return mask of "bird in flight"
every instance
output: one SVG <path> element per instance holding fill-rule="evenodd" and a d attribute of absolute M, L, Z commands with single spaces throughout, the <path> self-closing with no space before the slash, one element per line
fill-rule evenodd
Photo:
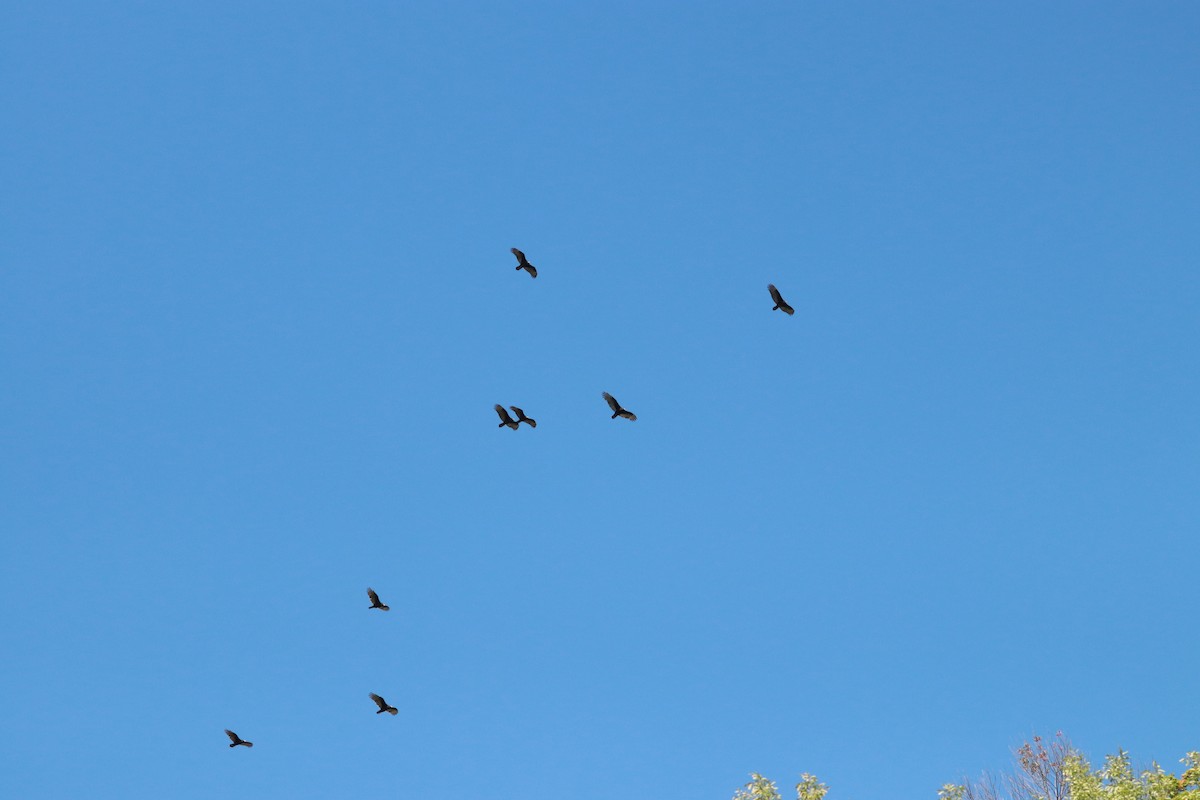
<path fill-rule="evenodd" d="M 619 416 L 635 422 L 637 418 L 635 414 L 623 408 L 615 398 L 607 392 L 601 393 L 613 412 L 611 419 L 615 419 Z"/>
<path fill-rule="evenodd" d="M 537 420 L 527 417 L 521 408 L 510 405 L 510 409 L 516 414 L 518 425 L 522 422 L 528 423 L 530 427 L 537 428 Z"/>
<path fill-rule="evenodd" d="M 253 743 L 242 739 L 235 733 L 229 729 L 225 729 L 225 732 L 232 742 L 229 746 L 231 748 L 241 745 L 249 748 L 253 747 Z"/>
<path fill-rule="evenodd" d="M 379 609 L 385 611 L 391 610 L 389 606 L 381 603 L 379 596 L 371 587 L 366 590 L 371 601 L 371 606 L 368 608 L 375 609 Z"/>
<path fill-rule="evenodd" d="M 398 713 L 398 709 L 392 706 L 388 705 L 384 698 L 374 693 L 370 693 L 369 696 L 377 705 L 380 709 L 375 713 L 380 714 L 386 712 L 394 716 Z"/>
<path fill-rule="evenodd" d="M 512 419 L 508 412 L 503 406 L 497 404 L 493 406 L 501 421 L 497 427 L 502 427 L 507 426 L 513 430 L 517 430 L 519 426 L 519 422 Z"/>
<path fill-rule="evenodd" d="M 531 275 L 532 279 L 537 277 L 537 269 L 533 265 L 529 263 L 524 253 L 515 247 L 510 250 L 515 255 L 519 262 L 516 270 L 524 269 Z"/>
<path fill-rule="evenodd" d="M 784 301 L 779 291 L 773 284 L 769 284 L 768 288 L 775 305 L 771 310 L 781 310 L 790 315 L 794 315 L 794 309 Z"/>

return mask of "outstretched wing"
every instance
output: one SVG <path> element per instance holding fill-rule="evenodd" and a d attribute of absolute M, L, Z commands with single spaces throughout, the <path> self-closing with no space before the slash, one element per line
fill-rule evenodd
<path fill-rule="evenodd" d="M 620 413 L 621 409 L 620 405 L 614 397 L 607 392 L 603 392 L 602 395 L 607 402 L 607 403 L 614 413 Z"/>
<path fill-rule="evenodd" d="M 510 406 L 511 409 L 517 414 L 518 422 L 527 422 L 532 428 L 537 428 L 537 421 L 527 416 L 523 410 L 518 407 Z"/>
<path fill-rule="evenodd" d="M 370 693 L 369 695 L 372 700 L 376 703 L 380 710 L 384 710 L 388 707 L 386 701 L 380 696 L 374 693 Z"/>
<path fill-rule="evenodd" d="M 537 268 L 527 262 L 522 267 L 530 274 L 532 278 L 536 278 L 538 274 L 536 269 Z"/>
<path fill-rule="evenodd" d="M 224 731 L 233 743 L 236 744 L 240 742 L 241 740 L 236 733 L 228 729 Z"/>
<path fill-rule="evenodd" d="M 634 413 L 627 410 L 622 409 L 619 413 L 620 416 L 631 421 L 636 421 L 637 417 Z"/>
<path fill-rule="evenodd" d="M 522 267 L 528 264 L 525 254 L 520 250 L 514 247 L 510 250 L 517 258 Z"/>
<path fill-rule="evenodd" d="M 381 605 L 380 600 L 378 595 L 372 588 L 368 588 L 367 592 L 370 599 L 374 605 Z"/>
<path fill-rule="evenodd" d="M 498 404 L 494 405 L 494 409 L 501 419 L 501 422 L 506 424 L 514 422 L 508 412 L 503 406 Z"/>
<path fill-rule="evenodd" d="M 527 416 L 523 410 L 515 406 L 510 406 L 511 409 L 517 414 L 518 422 L 527 422 L 531 427 L 536 428 L 537 424 L 536 420 Z"/>

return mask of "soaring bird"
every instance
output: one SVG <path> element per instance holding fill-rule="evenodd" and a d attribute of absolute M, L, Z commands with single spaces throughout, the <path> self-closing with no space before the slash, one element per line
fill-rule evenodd
<path fill-rule="evenodd" d="M 634 422 L 637 418 L 635 414 L 623 408 L 613 396 L 607 392 L 602 392 L 603 396 L 613 412 L 611 419 L 615 419 L 619 416 Z"/>
<path fill-rule="evenodd" d="M 507 426 L 513 430 L 517 430 L 519 426 L 519 422 L 512 419 L 508 412 L 503 406 L 496 404 L 494 408 L 501 420 L 499 427 Z"/>
<path fill-rule="evenodd" d="M 524 253 L 515 247 L 510 250 L 517 258 L 519 263 L 515 270 L 525 269 L 531 276 L 533 278 L 537 278 L 537 269 L 533 265 L 529 263 Z"/>
<path fill-rule="evenodd" d="M 229 729 L 225 729 L 225 732 L 232 742 L 229 746 L 231 748 L 241 745 L 248 748 L 253 747 L 253 743 L 242 739 L 235 733 Z"/>
<path fill-rule="evenodd" d="M 536 420 L 526 416 L 522 409 L 511 405 L 510 408 L 516 415 L 518 424 L 522 422 L 528 423 L 531 427 L 536 428 L 537 424 Z"/>
<path fill-rule="evenodd" d="M 768 288 L 771 296 L 776 305 L 771 310 L 781 310 L 790 315 L 794 315 L 794 309 L 784 301 L 779 291 L 773 284 L 769 284 Z"/>
<path fill-rule="evenodd" d="M 370 693 L 369 695 L 372 700 L 378 705 L 379 709 L 376 713 L 379 714 L 386 712 L 394 716 L 398 713 L 398 709 L 392 706 L 388 705 L 384 698 L 374 693 Z"/>
<path fill-rule="evenodd" d="M 379 609 L 385 611 L 390 611 L 390 606 L 381 603 L 378 595 L 371 587 L 366 590 L 371 601 L 371 606 L 368 608 L 375 609 Z"/>

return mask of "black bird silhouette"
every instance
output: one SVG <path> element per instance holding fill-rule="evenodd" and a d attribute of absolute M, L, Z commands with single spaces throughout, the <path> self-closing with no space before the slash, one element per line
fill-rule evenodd
<path fill-rule="evenodd" d="M 623 408 L 613 396 L 607 392 L 602 392 L 603 396 L 613 412 L 611 419 L 615 419 L 619 416 L 635 422 L 637 418 L 635 414 Z"/>
<path fill-rule="evenodd" d="M 531 427 L 536 428 L 537 424 L 536 420 L 526 416 L 522 409 L 511 405 L 510 408 L 516 415 L 518 424 L 522 422 L 528 423 Z"/>
<path fill-rule="evenodd" d="M 771 296 L 776 305 L 771 310 L 781 310 L 790 315 L 794 315 L 794 309 L 785 302 L 777 288 L 773 284 L 769 284 L 768 288 Z"/>
<path fill-rule="evenodd" d="M 385 611 L 391 610 L 389 606 L 381 603 L 378 595 L 371 587 L 366 590 L 371 601 L 371 605 L 369 608 L 374 609 L 376 608 Z"/>
<path fill-rule="evenodd" d="M 374 693 L 370 693 L 369 695 L 372 700 L 378 705 L 379 709 L 376 713 L 381 714 L 385 712 L 389 713 L 394 716 L 398 713 L 398 709 L 387 704 L 387 702 L 380 696 Z"/>
<path fill-rule="evenodd" d="M 537 277 L 537 269 L 533 265 L 529 263 L 524 253 L 515 247 L 510 250 L 517 258 L 519 263 L 515 270 L 525 269 L 531 275 L 532 279 Z"/>
<path fill-rule="evenodd" d="M 503 406 L 496 404 L 494 408 L 501 420 L 499 427 L 507 426 L 513 430 L 517 430 L 519 426 L 519 422 L 512 419 L 508 412 Z"/>
<path fill-rule="evenodd" d="M 235 733 L 229 729 L 225 729 L 225 732 L 232 742 L 229 746 L 231 748 L 241 745 L 248 748 L 253 747 L 253 743 L 242 739 Z"/>

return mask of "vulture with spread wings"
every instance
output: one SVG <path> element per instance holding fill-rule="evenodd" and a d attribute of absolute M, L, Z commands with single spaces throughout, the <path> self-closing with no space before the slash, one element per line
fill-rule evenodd
<path fill-rule="evenodd" d="M 497 427 L 504 427 L 506 426 L 513 430 L 517 430 L 519 426 L 518 421 L 512 419 L 508 412 L 503 406 L 498 404 L 494 405 L 494 409 L 500 418 L 501 421 Z"/>
<path fill-rule="evenodd" d="M 529 263 L 524 253 L 515 247 L 510 250 L 515 255 L 519 262 L 516 270 L 525 270 L 531 275 L 532 279 L 537 277 L 537 269 L 533 265 Z"/>
<path fill-rule="evenodd" d="M 388 705 L 384 698 L 374 693 L 370 693 L 369 695 L 379 708 L 376 714 L 388 713 L 394 716 L 398 713 L 398 709 L 392 706 Z"/>
<path fill-rule="evenodd" d="M 635 414 L 622 407 L 616 399 L 612 395 L 607 392 L 603 392 L 602 395 L 608 404 L 613 413 L 611 418 L 615 420 L 618 416 L 634 422 L 637 418 Z"/>
<path fill-rule="evenodd" d="M 232 748 L 240 745 L 248 748 L 253 747 L 253 743 L 242 739 L 235 733 L 229 729 L 225 729 L 225 732 L 232 742 L 228 747 Z"/>
<path fill-rule="evenodd" d="M 768 288 L 775 305 L 771 310 L 781 310 L 790 315 L 794 315 L 794 309 L 784 301 L 779 291 L 773 284 L 769 284 Z"/>
<path fill-rule="evenodd" d="M 368 588 L 367 592 L 372 605 L 368 608 L 374 609 L 378 609 L 389 612 L 390 608 L 388 605 L 381 603 L 379 596 L 372 588 Z"/>
<path fill-rule="evenodd" d="M 527 417 L 521 408 L 510 405 L 510 409 L 516 414 L 518 425 L 522 422 L 528 423 L 530 427 L 537 428 L 537 420 Z"/>

